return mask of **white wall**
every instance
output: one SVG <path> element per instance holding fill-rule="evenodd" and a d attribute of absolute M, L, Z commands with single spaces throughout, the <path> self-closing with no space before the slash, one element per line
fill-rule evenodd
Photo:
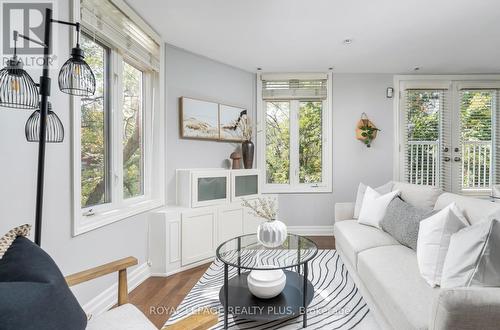
<path fill-rule="evenodd" d="M 393 167 L 393 150 L 394 132 L 392 99 L 386 99 L 386 88 L 392 86 L 392 75 L 364 74 L 334 74 L 333 79 L 333 193 L 321 194 L 283 194 L 279 196 L 280 219 L 291 226 L 324 226 L 333 225 L 334 219 L 334 202 L 354 201 L 358 185 L 360 181 L 370 185 L 379 185 L 392 179 Z M 381 131 L 370 148 L 365 147 L 362 143 L 355 139 L 355 126 L 362 112 L 366 112 L 370 118 Z"/>
<path fill-rule="evenodd" d="M 72 273 L 126 256 L 136 256 L 140 264 L 146 262 L 147 245 L 146 240 L 147 228 L 146 215 L 136 216 L 81 235 L 73 238 L 71 234 L 72 222 L 71 202 L 70 141 L 71 136 L 70 113 L 70 97 L 57 89 L 57 76 L 59 68 L 69 55 L 70 50 L 68 26 L 53 25 L 58 37 L 58 46 L 56 50 L 60 63 L 51 70 L 52 84 L 52 102 L 54 110 L 62 120 L 66 133 L 64 144 L 48 144 L 47 151 L 44 215 L 42 237 L 42 246 L 54 259 L 64 274 Z M 37 144 L 26 142 L 24 135 L 24 125 L 31 111 L 0 108 L 0 213 L 0 235 L 17 225 L 34 222 Z M 116 274 L 75 287 L 75 292 L 80 302 L 84 304 L 115 282 Z M 69 1 L 58 1 L 58 10 L 56 18 L 69 20 Z M 30 74 L 38 81 L 41 70 L 30 70 Z"/>
<path fill-rule="evenodd" d="M 171 46 L 166 46 L 167 63 L 166 67 L 167 73 L 167 173 L 167 194 L 168 204 L 175 204 L 175 169 L 181 168 L 224 167 L 224 162 L 236 148 L 240 148 L 240 144 L 232 143 L 181 139 L 179 128 L 179 97 L 186 96 L 239 106 L 247 109 L 250 116 L 255 119 L 255 74 L 250 73 Z"/>

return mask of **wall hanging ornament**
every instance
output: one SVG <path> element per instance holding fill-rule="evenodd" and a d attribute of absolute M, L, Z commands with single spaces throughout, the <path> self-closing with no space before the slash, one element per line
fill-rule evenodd
<path fill-rule="evenodd" d="M 363 112 L 359 121 L 356 126 L 356 138 L 364 143 L 367 147 L 371 147 L 371 144 L 377 136 L 377 132 L 380 131 L 368 118 L 367 114 Z"/>

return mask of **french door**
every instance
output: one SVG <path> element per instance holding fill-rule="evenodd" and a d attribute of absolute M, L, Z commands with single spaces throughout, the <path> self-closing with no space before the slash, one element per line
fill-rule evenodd
<path fill-rule="evenodd" d="M 400 180 L 417 184 L 441 186 L 444 190 L 456 193 L 480 195 L 489 194 L 493 185 L 500 183 L 500 128 L 499 99 L 500 81 L 479 82 L 471 81 L 400 81 L 400 92 L 399 172 Z"/>

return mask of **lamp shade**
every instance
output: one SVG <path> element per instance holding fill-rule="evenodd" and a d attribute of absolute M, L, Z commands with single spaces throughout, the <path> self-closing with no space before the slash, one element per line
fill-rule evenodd
<path fill-rule="evenodd" d="M 46 131 L 46 143 L 59 143 L 63 142 L 64 138 L 64 128 L 61 121 L 56 114 L 52 111 L 52 107 L 50 101 L 48 104 L 47 122 Z M 36 110 L 28 119 L 25 126 L 25 135 L 28 142 L 39 142 L 40 126 L 40 119 L 41 115 L 40 110 Z"/>
<path fill-rule="evenodd" d="M 61 68 L 58 78 L 59 87 L 62 92 L 72 95 L 79 96 L 91 96 L 95 93 L 96 83 L 94 74 L 88 64 L 84 60 L 84 53 L 82 49 L 78 47 L 72 48 L 71 58 L 67 60 Z"/>
<path fill-rule="evenodd" d="M 7 66 L 0 71 L 0 106 L 5 107 L 21 109 L 37 109 L 39 102 L 39 91 L 37 86 L 31 77 L 22 67 L 22 63 L 14 57 L 14 58 L 8 61 Z"/>

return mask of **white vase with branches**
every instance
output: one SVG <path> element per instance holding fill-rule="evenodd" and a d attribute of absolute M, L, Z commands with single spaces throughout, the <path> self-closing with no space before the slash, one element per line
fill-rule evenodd
<path fill-rule="evenodd" d="M 267 220 L 259 225 L 257 231 L 257 238 L 262 245 L 269 248 L 274 248 L 283 244 L 287 237 L 287 228 L 285 224 L 277 219 L 277 210 L 276 200 L 273 198 L 258 198 L 258 199 L 251 201 L 244 199 L 243 200 L 242 206 L 249 208 L 254 216 Z"/>

